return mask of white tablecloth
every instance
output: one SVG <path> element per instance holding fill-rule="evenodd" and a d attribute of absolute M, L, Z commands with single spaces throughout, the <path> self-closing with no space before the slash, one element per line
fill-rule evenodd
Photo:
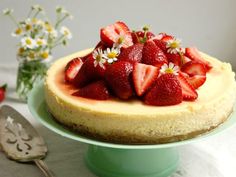
<path fill-rule="evenodd" d="M 9 87 L 6 100 L 1 104 L 7 104 L 12 106 L 25 116 L 37 129 L 39 133 L 43 136 L 47 143 L 49 150 L 49 152 L 45 160 L 48 165 L 56 175 L 56 177 L 96 177 L 86 167 L 83 161 L 83 157 L 88 145 L 65 138 L 58 135 L 45 128 L 33 118 L 28 109 L 27 104 L 17 101 L 14 91 L 15 91 L 16 67 L 7 65 L 0 65 L 0 84 L 7 82 Z M 236 128 L 232 128 L 216 136 L 211 137 L 196 143 L 179 147 L 179 149 L 181 160 L 179 168 L 172 177 L 236 177 Z M 31 164 L 21 164 L 7 159 L 4 154 L 0 152 L 0 177 L 44 177 L 35 165 Z"/>

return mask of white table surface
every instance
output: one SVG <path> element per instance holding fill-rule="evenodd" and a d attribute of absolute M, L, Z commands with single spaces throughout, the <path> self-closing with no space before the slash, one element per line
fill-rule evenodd
<path fill-rule="evenodd" d="M 27 104 L 17 101 L 15 92 L 16 67 L 7 65 L 0 65 L 0 69 L 1 83 L 7 82 L 9 86 L 6 100 L 0 105 L 6 104 L 11 105 L 21 113 L 36 127 L 38 131 L 45 139 L 49 148 L 49 153 L 45 160 L 50 168 L 53 170 L 57 177 L 96 177 L 86 167 L 83 161 L 83 157 L 87 148 L 86 144 L 74 141 L 60 136 L 44 127 L 32 117 L 28 109 Z M 190 145 L 186 145 L 179 148 L 181 160 L 180 165 L 176 173 L 172 177 L 236 177 L 236 126 L 220 134 Z M 0 177 L 44 177 L 35 165 L 29 164 L 21 164 L 7 159 L 4 154 L 0 152 Z"/>

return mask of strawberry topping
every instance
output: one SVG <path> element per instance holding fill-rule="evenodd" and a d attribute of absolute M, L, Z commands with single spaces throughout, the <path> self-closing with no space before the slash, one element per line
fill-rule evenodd
<path fill-rule="evenodd" d="M 180 83 L 176 77 L 175 75 L 171 74 L 163 74 L 165 75 L 161 75 L 157 80 L 156 84 L 151 89 L 145 96 L 144 101 L 146 104 L 153 105 L 162 106 L 173 105 L 178 104 L 182 102 L 182 91 Z"/>
<path fill-rule="evenodd" d="M 72 59 L 67 65 L 65 71 L 65 80 L 70 83 L 72 83 L 75 77 L 79 71 L 83 63 L 81 59 L 79 58 L 74 58 L 76 59 Z"/>
<path fill-rule="evenodd" d="M 144 94 L 151 86 L 157 79 L 159 72 L 158 68 L 153 66 L 139 63 L 135 63 L 132 75 L 133 73 L 133 80 L 135 89 L 138 96 L 140 96 Z"/>
<path fill-rule="evenodd" d="M 130 80 L 130 75 L 133 70 L 133 65 L 129 62 L 124 61 L 120 61 L 113 64 L 108 67 L 105 73 L 105 79 L 109 86 L 116 96 L 120 98 L 121 99 L 126 99 L 130 98 L 133 94 L 133 91 Z"/>
<path fill-rule="evenodd" d="M 7 84 L 4 84 L 4 85 L 0 87 L 0 104 L 3 100 L 4 102 L 6 90 L 7 88 Z"/>
<path fill-rule="evenodd" d="M 133 45 L 131 33 L 127 25 L 124 23 L 120 21 L 119 21 L 114 24 L 108 26 L 101 29 L 100 32 L 101 41 L 108 46 L 112 46 L 115 43 L 121 43 L 122 41 L 122 47 L 126 48 L 132 45 Z"/>
<path fill-rule="evenodd" d="M 161 49 L 151 40 L 147 41 L 144 45 L 143 52 L 142 62 L 145 64 L 153 65 L 154 66 L 161 67 L 164 63 L 168 63 L 167 59 L 165 55 Z"/>
<path fill-rule="evenodd" d="M 138 62 L 141 62 L 142 58 L 143 44 L 139 43 L 137 43 L 127 48 L 123 49 L 123 50 L 119 56 L 118 59 L 121 61 Z"/>
<path fill-rule="evenodd" d="M 97 81 L 90 84 L 80 89 L 76 92 L 71 95 L 76 96 L 77 96 L 81 97 L 94 99 L 99 100 L 105 100 L 109 99 L 110 95 L 107 87 L 106 86 L 105 82 L 101 80 L 99 81 Z"/>

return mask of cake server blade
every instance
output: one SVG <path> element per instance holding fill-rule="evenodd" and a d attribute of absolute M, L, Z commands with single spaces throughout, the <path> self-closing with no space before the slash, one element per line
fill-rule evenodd
<path fill-rule="evenodd" d="M 49 169 L 45 163 L 42 159 L 46 156 L 48 150 L 45 142 L 41 136 L 37 132 L 33 126 L 18 112 L 10 106 L 5 105 L 0 108 L 0 144 L 1 148 L 8 158 L 20 162 L 34 162 L 42 171 L 46 177 L 54 177 L 53 173 Z"/>

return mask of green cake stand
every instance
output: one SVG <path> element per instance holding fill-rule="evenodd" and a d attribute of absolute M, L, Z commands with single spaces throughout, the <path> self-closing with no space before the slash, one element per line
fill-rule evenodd
<path fill-rule="evenodd" d="M 51 114 L 47 110 L 46 104 L 44 99 L 43 84 L 41 83 L 32 90 L 29 97 L 28 101 L 28 105 L 31 112 L 33 116 L 37 119 L 45 126 L 51 130 L 65 137 L 88 144 L 88 149 L 85 155 L 85 162 L 90 170 L 95 174 L 100 177 L 167 177 L 171 175 L 177 169 L 179 161 L 178 146 L 185 145 L 217 134 L 235 125 L 236 121 L 236 116 L 235 111 L 226 122 L 217 128 L 210 132 L 201 136 L 191 139 L 183 141 L 171 143 L 164 144 L 148 145 L 134 145 L 116 144 L 99 141 L 82 136 L 71 131 L 55 121 Z"/>

